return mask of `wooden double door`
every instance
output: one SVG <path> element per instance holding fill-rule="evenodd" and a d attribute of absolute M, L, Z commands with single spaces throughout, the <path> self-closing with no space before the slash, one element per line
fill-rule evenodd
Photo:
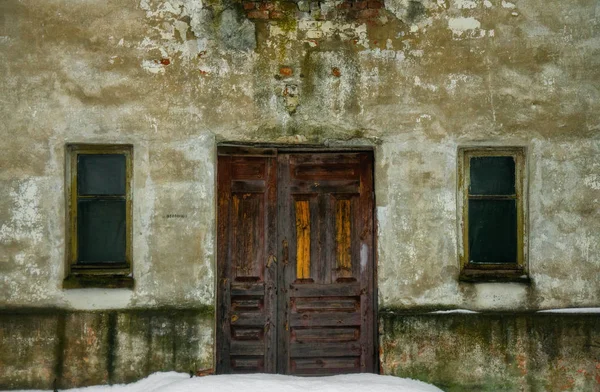
<path fill-rule="evenodd" d="M 307 152 L 270 148 L 220 147 L 218 151 L 218 232 L 217 373 L 238 373 L 259 372 L 304 375 L 321 375 L 375 371 L 374 265 L 373 258 L 373 152 Z"/>

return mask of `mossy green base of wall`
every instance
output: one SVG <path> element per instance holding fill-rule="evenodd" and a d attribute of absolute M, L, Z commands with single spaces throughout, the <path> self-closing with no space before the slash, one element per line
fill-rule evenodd
<path fill-rule="evenodd" d="M 529 313 L 507 314 L 421 314 L 381 310 L 379 314 L 381 373 L 417 379 L 434 384 L 447 391 L 600 391 L 600 316 L 596 314 L 551 314 Z M 164 309 L 97 311 L 79 311 L 30 309 L 0 312 L 0 389 L 50 389 L 55 386 L 61 389 L 79 386 L 131 382 L 157 371 L 172 371 L 188 372 L 213 367 L 214 312 L 208 309 Z"/>
<path fill-rule="evenodd" d="M 600 391 L 600 314 L 547 314 L 541 313 L 497 314 L 412 314 L 383 310 L 380 314 L 380 356 L 382 373 L 421 380 L 435 385 L 446 391 Z"/>
<path fill-rule="evenodd" d="M 60 309 L 44 310 L 19 310 L 17 311 L 0 310 L 0 389 L 51 389 L 55 386 L 61 389 L 79 386 L 132 382 L 158 371 L 172 371 L 188 372 L 212 367 L 213 357 L 214 315 L 212 309 L 124 310 L 90 312 L 86 311 L 69 311 Z"/>

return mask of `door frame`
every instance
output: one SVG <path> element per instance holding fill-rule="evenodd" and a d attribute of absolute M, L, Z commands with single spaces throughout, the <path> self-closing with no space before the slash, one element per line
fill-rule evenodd
<path fill-rule="evenodd" d="M 221 264 L 218 257 L 218 237 L 219 224 L 218 217 L 218 177 L 219 169 L 218 156 L 268 157 L 272 157 L 276 159 L 279 153 L 367 153 L 371 155 L 373 184 L 372 195 L 372 241 L 372 257 L 373 263 L 372 267 L 373 291 L 372 295 L 373 325 L 371 326 L 373 335 L 373 365 L 374 373 L 380 374 L 379 335 L 378 302 L 378 235 L 378 224 L 376 211 L 375 170 L 375 147 L 370 145 L 354 146 L 326 146 L 319 144 L 258 143 L 249 142 L 224 141 L 217 143 L 215 158 L 215 225 L 216 239 L 215 243 L 217 251 L 215 253 L 215 296 L 214 339 L 215 339 L 213 360 L 215 373 L 220 373 L 217 364 L 219 357 L 219 348 L 223 342 L 219 340 L 219 302 L 220 296 L 219 281 Z"/>

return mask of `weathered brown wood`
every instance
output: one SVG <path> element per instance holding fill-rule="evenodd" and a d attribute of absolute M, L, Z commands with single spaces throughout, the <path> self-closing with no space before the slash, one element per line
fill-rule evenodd
<path fill-rule="evenodd" d="M 223 144 L 218 146 L 217 152 L 218 156 L 241 156 L 245 158 L 252 157 L 269 157 L 277 155 L 277 151 L 274 147 L 246 146 Z"/>
<path fill-rule="evenodd" d="M 326 343 L 320 342 L 317 344 L 308 344 L 292 343 L 290 349 L 291 357 L 305 357 L 303 358 L 318 357 L 357 356 L 361 355 L 361 348 L 358 342 Z"/>
<path fill-rule="evenodd" d="M 292 309 L 297 312 L 319 311 L 321 312 L 325 311 L 329 312 L 334 311 L 343 311 L 352 312 L 357 310 L 360 306 L 360 297 L 310 297 L 292 298 Z"/>
<path fill-rule="evenodd" d="M 258 340 L 262 339 L 263 334 L 265 330 L 263 328 L 251 327 L 232 327 L 232 339 L 239 341 L 248 340 Z"/>
<path fill-rule="evenodd" d="M 252 311 L 259 310 L 263 308 L 263 299 L 260 297 L 249 297 L 246 296 L 242 297 L 232 297 L 231 302 L 231 306 L 233 310 L 238 311 Z"/>
<path fill-rule="evenodd" d="M 231 186 L 231 193 L 261 193 L 265 192 L 266 184 L 265 180 L 246 180 L 244 181 L 232 181 Z"/>
<path fill-rule="evenodd" d="M 264 295 L 265 287 L 265 282 L 231 282 L 231 296 L 260 296 Z"/>
<path fill-rule="evenodd" d="M 263 312 L 242 312 L 230 311 L 230 325 L 235 326 L 255 327 L 257 326 L 264 327 L 265 323 L 265 316 Z"/>
<path fill-rule="evenodd" d="M 360 296 L 362 292 L 362 289 L 359 282 L 352 282 L 350 283 L 313 284 L 292 284 L 288 287 L 295 297 L 331 297 L 356 296 Z"/>
<path fill-rule="evenodd" d="M 355 341 L 359 339 L 360 335 L 360 327 L 344 327 L 342 328 L 293 328 L 291 335 L 291 340 L 303 343 L 326 342 L 340 342 Z"/>
<path fill-rule="evenodd" d="M 228 317 L 228 312 L 230 300 L 228 260 L 229 259 L 228 244 L 230 189 L 230 175 L 231 157 L 219 157 L 217 167 L 217 194 L 218 198 L 217 213 L 217 267 L 218 271 L 217 286 L 217 315 L 216 344 L 217 362 L 216 366 L 218 372 L 228 372 L 230 365 L 229 345 L 230 343 L 230 329 Z"/>
<path fill-rule="evenodd" d="M 373 297 L 374 284 L 373 245 L 373 198 L 372 153 L 350 152 L 318 153 L 289 152 L 281 153 L 270 149 L 232 147 L 219 151 L 218 186 L 218 264 L 219 270 L 217 352 L 219 373 L 266 372 L 306 375 L 321 375 L 375 370 L 375 323 Z"/>
<path fill-rule="evenodd" d="M 295 167 L 294 177 L 301 180 L 325 180 L 330 179 L 337 180 L 349 178 L 355 178 L 359 177 L 357 168 L 346 164 L 335 163 L 325 164 L 309 164 L 299 165 Z"/>
<path fill-rule="evenodd" d="M 232 340 L 231 345 L 230 351 L 231 355 L 248 356 L 264 356 L 265 346 L 262 341 L 248 341 Z"/>
<path fill-rule="evenodd" d="M 292 367 L 294 370 L 294 374 L 298 375 L 311 376 L 318 375 L 339 374 L 356 373 L 360 371 L 360 357 L 334 357 L 330 358 L 326 357 L 320 358 L 297 358 L 292 361 Z"/>
<path fill-rule="evenodd" d="M 372 222 L 373 218 L 372 155 L 361 153 L 335 154 L 297 154 L 279 156 L 280 166 L 279 181 L 285 181 L 290 193 L 280 192 L 280 201 L 290 204 L 292 200 L 316 200 L 315 207 L 311 212 L 311 261 L 312 280 L 290 278 L 288 273 L 284 275 L 286 295 L 286 321 L 281 332 L 285 334 L 288 359 L 284 362 L 288 373 L 309 374 L 330 374 L 340 370 L 334 366 L 328 368 L 298 369 L 297 362 L 301 357 L 312 357 L 324 363 L 326 357 L 353 357 L 344 370 L 357 371 L 374 371 L 373 345 L 374 341 L 372 292 L 373 288 L 373 237 Z M 304 266 L 304 250 L 298 248 L 304 245 L 304 240 L 292 238 L 289 244 L 291 254 L 296 256 L 289 261 L 295 272 Z M 353 340 L 340 341 L 337 331 L 340 327 L 354 329 Z M 288 216 L 279 217 L 280 230 L 293 225 Z M 312 340 L 298 341 L 298 335 L 311 330 Z M 313 338 L 315 333 L 321 335 L 320 339 Z M 281 165 L 282 160 L 287 163 L 284 169 Z M 298 277 L 306 276 L 298 273 Z"/>
<path fill-rule="evenodd" d="M 317 327 L 332 326 L 332 327 L 361 325 L 362 320 L 360 313 L 356 311 L 347 313 L 341 312 L 315 313 L 290 313 L 289 318 L 289 325 L 292 327 L 300 326 L 305 327 Z"/>
<path fill-rule="evenodd" d="M 290 194 L 307 194 L 322 193 L 329 194 L 340 193 L 349 194 L 354 193 L 358 194 L 360 189 L 360 181 L 358 180 L 323 181 L 312 180 L 314 181 L 294 181 L 290 186 Z"/>
<path fill-rule="evenodd" d="M 289 327 L 289 290 L 286 282 L 290 282 L 294 280 L 296 271 L 293 267 L 290 258 L 296 252 L 290 252 L 290 248 L 294 249 L 295 245 L 295 235 L 293 225 L 296 222 L 293 216 L 292 205 L 293 198 L 290 192 L 290 173 L 289 154 L 279 154 L 278 159 L 278 241 L 280 245 L 280 257 L 283 262 L 279 264 L 278 279 L 278 318 L 277 341 L 277 373 L 290 374 L 289 339 L 290 332 Z"/>
<path fill-rule="evenodd" d="M 376 370 L 374 366 L 376 353 L 374 350 L 375 344 L 376 318 L 375 299 L 373 298 L 374 292 L 374 264 L 373 260 L 374 256 L 374 251 L 373 247 L 374 241 L 373 223 L 374 205 L 373 176 L 373 169 L 372 165 L 373 159 L 372 153 L 361 153 L 360 157 L 361 179 L 361 190 L 359 198 L 360 211 L 359 214 L 359 230 L 360 240 L 359 262 L 361 267 L 360 280 L 364 293 L 361 297 L 361 314 L 363 327 L 361 331 L 361 372 L 373 372 Z M 369 272 L 365 273 L 362 269 L 363 264 Z"/>
<path fill-rule="evenodd" d="M 256 356 L 252 357 L 248 356 L 232 356 L 229 367 L 230 369 L 230 373 L 260 373 L 264 372 L 264 356 Z"/>
<path fill-rule="evenodd" d="M 264 179 L 266 170 L 267 160 L 262 158 L 246 157 L 233 157 L 231 162 L 232 178 L 241 180 L 244 179 L 246 180 L 251 179 Z"/>
<path fill-rule="evenodd" d="M 232 193 L 232 226 L 233 234 L 230 242 L 233 249 L 233 258 L 232 262 L 236 270 L 235 274 L 236 280 L 251 277 L 258 281 L 262 278 L 264 262 L 260 261 L 265 259 L 264 230 L 264 195 L 260 194 L 244 193 L 242 194 Z"/>
<path fill-rule="evenodd" d="M 217 373 L 256 371 L 276 371 L 273 364 L 276 358 L 275 329 L 271 325 L 277 314 L 274 290 L 276 286 L 277 268 L 267 268 L 267 261 L 270 255 L 276 252 L 276 160 L 269 157 L 228 156 L 220 154 L 218 158 L 218 254 L 219 284 L 218 288 Z"/>
<path fill-rule="evenodd" d="M 265 281 L 264 310 L 266 318 L 263 329 L 266 349 L 262 371 L 269 373 L 277 373 L 277 330 L 278 310 L 277 295 L 278 273 L 278 267 L 277 258 L 278 254 L 277 219 L 277 159 L 274 157 L 269 159 L 266 167 L 267 203 L 267 218 L 265 221 L 265 243 L 267 251 L 267 258 L 265 274 Z"/>

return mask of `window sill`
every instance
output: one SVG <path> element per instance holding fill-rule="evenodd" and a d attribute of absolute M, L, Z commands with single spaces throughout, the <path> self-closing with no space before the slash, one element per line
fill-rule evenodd
<path fill-rule="evenodd" d="M 102 275 L 80 274 L 68 276 L 63 282 L 63 288 L 66 289 L 93 288 L 126 288 L 133 289 L 134 285 L 134 280 L 132 276 L 116 275 Z"/>
<path fill-rule="evenodd" d="M 471 283 L 486 282 L 508 282 L 530 284 L 531 280 L 527 274 L 521 270 L 494 270 L 472 269 L 466 268 L 461 271 L 458 281 Z"/>

